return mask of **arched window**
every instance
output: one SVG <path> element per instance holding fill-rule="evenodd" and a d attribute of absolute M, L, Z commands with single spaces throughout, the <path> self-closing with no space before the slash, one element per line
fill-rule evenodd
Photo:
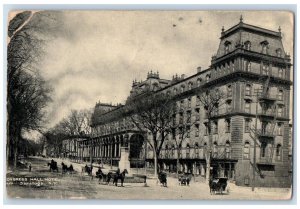
<path fill-rule="evenodd" d="M 231 42 L 227 40 L 226 42 L 225 40 L 224 47 L 225 54 L 229 53 L 229 52 L 231 49 Z"/>
<path fill-rule="evenodd" d="M 228 119 L 225 119 L 226 129 L 225 133 L 226 131 L 226 133 L 230 133 L 231 129 L 231 121 L 228 117 Z"/>
<path fill-rule="evenodd" d="M 284 135 L 283 134 L 283 127 L 282 123 L 278 123 L 277 127 L 278 125 L 277 134 L 280 136 Z"/>
<path fill-rule="evenodd" d="M 244 147 L 243 155 L 244 159 L 249 159 L 250 157 L 250 143 L 249 142 L 245 142 Z"/>
<path fill-rule="evenodd" d="M 264 54 L 268 54 L 268 50 L 269 46 L 268 47 L 269 43 L 266 41 L 262 41 L 264 42 L 261 42 L 262 49 L 262 53 Z"/>
<path fill-rule="evenodd" d="M 197 80 L 197 87 L 200 87 L 202 80 L 203 79 L 199 78 Z"/>
<path fill-rule="evenodd" d="M 251 85 L 250 84 L 246 84 L 245 89 L 245 96 L 251 96 Z"/>
<path fill-rule="evenodd" d="M 176 146 L 172 145 L 171 153 L 172 157 L 175 157 L 175 147 Z"/>
<path fill-rule="evenodd" d="M 173 94 L 177 94 L 177 88 L 174 88 L 173 92 L 175 93 Z"/>
<path fill-rule="evenodd" d="M 260 149 L 260 153 L 262 158 L 266 157 L 266 156 L 267 152 L 266 154 L 267 149 L 266 151 L 267 147 L 267 143 L 266 142 L 262 142 L 261 145 Z"/>
<path fill-rule="evenodd" d="M 206 76 L 206 82 L 209 82 L 210 79 L 210 75 L 208 73 Z"/>
<path fill-rule="evenodd" d="M 277 57 L 281 57 L 282 55 L 282 51 L 279 47 L 277 50 L 276 48 L 276 53 Z"/>
<path fill-rule="evenodd" d="M 186 158 L 190 158 L 190 145 L 188 143 L 186 146 Z"/>
<path fill-rule="evenodd" d="M 167 144 L 165 147 L 165 157 L 168 158 L 169 150 L 169 148 Z"/>
<path fill-rule="evenodd" d="M 188 90 L 191 90 L 192 88 L 192 84 L 193 86 L 192 82 L 189 82 L 188 86 Z"/>
<path fill-rule="evenodd" d="M 228 141 L 226 141 L 225 148 L 225 156 L 227 159 L 230 158 L 230 150 L 231 152 L 230 147 L 230 142 Z"/>
<path fill-rule="evenodd" d="M 182 94 L 185 90 L 185 86 L 183 84 L 181 87 L 181 92 Z"/>
<path fill-rule="evenodd" d="M 227 87 L 227 96 L 230 97 L 232 96 L 232 87 L 233 86 L 229 85 Z"/>
<path fill-rule="evenodd" d="M 278 68 L 278 77 L 283 78 L 283 68 L 279 67 L 281 68 Z"/>
<path fill-rule="evenodd" d="M 281 160 L 282 151 L 282 147 L 281 144 L 277 144 L 276 149 L 276 158 L 277 160 Z"/>
<path fill-rule="evenodd" d="M 246 41 L 244 45 L 246 50 L 251 50 L 251 42 L 250 41 Z"/>
<path fill-rule="evenodd" d="M 199 158 L 199 146 L 197 142 L 196 142 L 194 147 L 195 153 L 195 157 L 198 158 Z"/>
<path fill-rule="evenodd" d="M 249 61 L 245 61 L 245 67 L 247 72 L 250 72 L 251 70 L 251 62 Z"/>

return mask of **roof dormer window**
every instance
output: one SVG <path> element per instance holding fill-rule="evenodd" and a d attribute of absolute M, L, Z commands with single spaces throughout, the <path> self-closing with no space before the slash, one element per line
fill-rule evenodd
<path fill-rule="evenodd" d="M 229 41 L 225 41 L 224 46 L 225 44 L 225 54 L 229 53 L 229 52 L 231 48 L 231 42 Z"/>
<path fill-rule="evenodd" d="M 266 41 L 261 42 L 262 49 L 262 53 L 264 54 L 268 54 L 269 45 L 268 41 L 264 40 Z"/>
<path fill-rule="evenodd" d="M 246 41 L 244 45 L 246 50 L 251 50 L 251 42 L 250 41 Z"/>

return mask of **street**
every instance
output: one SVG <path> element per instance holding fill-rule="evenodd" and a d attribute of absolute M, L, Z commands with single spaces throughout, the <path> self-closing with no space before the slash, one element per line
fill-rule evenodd
<path fill-rule="evenodd" d="M 61 174 L 61 161 L 58 161 L 59 172 L 50 172 L 47 164 L 51 160 L 37 157 L 28 159 L 32 165 L 32 171 L 30 172 L 26 168 L 13 171 L 7 173 L 7 194 L 8 198 L 27 198 L 50 199 L 138 199 L 162 199 L 185 200 L 189 199 L 200 200 L 214 199 L 229 200 L 261 200 L 259 199 L 268 200 L 275 199 L 280 200 L 289 199 L 291 195 L 291 189 L 283 188 L 256 188 L 253 193 L 250 187 L 239 187 L 229 182 L 229 193 L 221 195 L 210 195 L 209 188 L 203 181 L 196 182 L 192 180 L 189 186 L 179 186 L 176 178 L 168 177 L 168 187 L 161 187 L 153 177 L 147 178 L 147 186 L 145 187 L 143 183 L 124 183 L 124 187 L 109 185 L 99 184 L 96 178 L 92 179 L 86 175 L 82 176 L 80 170 L 80 165 L 73 164 L 76 171 L 74 174 Z M 20 185 L 20 182 L 12 184 L 10 181 L 23 179 L 23 178 L 29 179 L 34 182 L 43 181 L 44 183 L 40 185 L 30 184 L 29 183 Z"/>

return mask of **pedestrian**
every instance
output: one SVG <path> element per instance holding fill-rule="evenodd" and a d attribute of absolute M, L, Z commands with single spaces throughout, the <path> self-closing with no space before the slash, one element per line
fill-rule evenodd
<path fill-rule="evenodd" d="M 31 167 L 31 162 L 29 162 L 29 172 L 31 172 L 32 166 Z"/>

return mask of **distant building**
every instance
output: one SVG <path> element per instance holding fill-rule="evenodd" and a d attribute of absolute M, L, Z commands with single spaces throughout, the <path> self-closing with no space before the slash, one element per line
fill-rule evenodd
<path fill-rule="evenodd" d="M 204 108 L 199 100 L 199 95 L 202 89 L 207 88 L 213 89 L 218 88 L 227 94 L 223 104 L 214 116 L 213 131 L 212 160 L 212 168 L 214 176 L 224 176 L 235 181 L 237 185 L 251 186 L 253 182 L 253 168 L 255 172 L 255 186 L 289 187 L 291 183 L 289 176 L 289 149 L 290 129 L 289 125 L 290 91 L 291 82 L 290 75 L 292 66 L 290 57 L 283 48 L 281 30 L 277 32 L 244 23 L 242 19 L 239 23 L 227 30 L 222 29 L 219 47 L 216 55 L 212 56 L 211 65 L 208 69 L 197 68 L 197 73 L 189 77 L 181 76 L 175 76 L 170 80 L 161 79 L 158 73 L 150 72 L 145 81 L 138 82 L 134 81 L 128 99 L 142 96 L 145 89 L 149 89 L 153 91 L 173 95 L 176 100 L 178 109 L 174 114 L 175 122 L 179 124 L 184 117 L 192 121 L 188 137 L 184 142 L 180 156 L 180 169 L 183 171 L 205 176 L 206 168 L 205 152 L 208 142 L 207 125 Z M 120 147 L 128 145 L 130 152 L 130 158 L 132 162 L 146 160 L 148 166 L 153 165 L 153 152 L 145 139 L 150 135 L 146 132 L 140 132 L 128 118 L 120 115 L 123 105 L 111 106 L 100 114 L 96 103 L 95 112 L 92 118 L 92 139 L 80 141 L 82 159 L 89 159 L 90 154 L 96 159 L 116 165 L 120 158 Z M 167 171 L 172 172 L 176 170 L 176 155 L 173 136 L 169 135 L 163 146 L 159 160 L 160 167 Z M 254 160 L 254 139 L 256 139 L 256 164 Z M 257 131 L 252 132 L 257 119 Z"/>

